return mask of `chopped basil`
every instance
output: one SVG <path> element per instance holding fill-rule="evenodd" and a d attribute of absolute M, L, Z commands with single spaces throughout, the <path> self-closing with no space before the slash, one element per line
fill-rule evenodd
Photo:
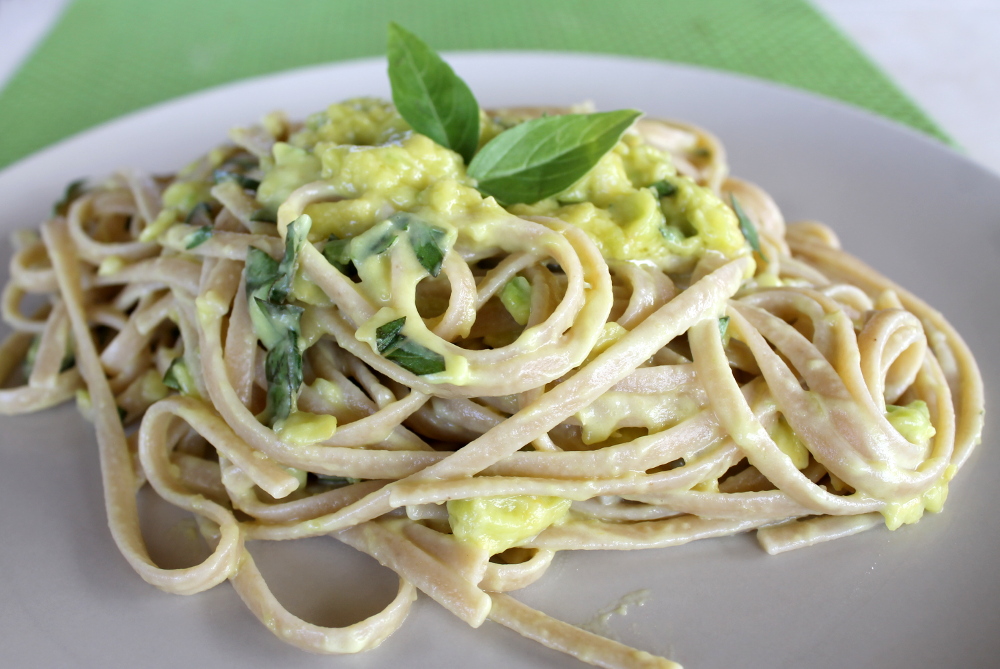
<path fill-rule="evenodd" d="M 376 343 L 378 351 L 385 357 L 411 372 L 418 375 L 432 374 L 444 371 L 446 367 L 443 356 L 415 342 L 400 333 L 405 323 L 405 316 L 382 325 L 376 331 Z"/>
<path fill-rule="evenodd" d="M 189 250 L 194 248 L 204 243 L 211 237 L 213 230 L 212 226 L 206 225 L 199 228 L 191 234 L 187 236 L 186 241 L 185 248 Z"/>
<path fill-rule="evenodd" d="M 248 177 L 246 175 L 236 172 L 222 169 L 218 169 L 213 172 L 213 182 L 216 184 L 226 181 L 234 181 L 242 188 L 246 190 L 255 191 L 259 188 L 260 184 L 259 180 Z"/>
<path fill-rule="evenodd" d="M 349 251 L 350 243 L 350 239 L 339 239 L 335 234 L 331 234 L 323 248 L 322 253 L 325 259 L 339 271 L 343 274 L 348 275 L 352 274 L 353 264 L 351 260 Z"/>
<path fill-rule="evenodd" d="M 468 174 L 477 180 L 479 190 L 494 197 L 500 204 L 533 203 L 561 192 L 582 178 L 612 148 L 641 113 L 632 109 L 592 114 L 574 114 L 537 118 L 518 125 L 499 134 L 478 152 L 468 167 Z"/>
<path fill-rule="evenodd" d="M 718 325 L 721 339 L 725 339 L 727 334 L 730 317 L 728 316 L 724 316 L 718 319 Z"/>
<path fill-rule="evenodd" d="M 664 179 L 649 186 L 654 189 L 660 198 L 673 196 L 677 191 L 677 186 L 671 182 Z"/>
<path fill-rule="evenodd" d="M 505 284 L 499 295 L 500 300 L 509 313 L 519 325 L 525 325 L 528 321 L 530 314 L 531 286 L 525 277 L 516 276 Z"/>
<path fill-rule="evenodd" d="M 664 469 L 669 470 L 685 466 L 686 463 L 684 458 L 682 457 L 669 462 L 664 465 Z"/>
<path fill-rule="evenodd" d="M 312 219 L 304 215 L 289 224 L 286 234 L 285 252 L 281 261 L 276 261 L 265 252 L 253 247 L 248 249 L 246 264 L 246 286 L 249 302 L 249 313 L 256 334 L 268 352 L 265 361 L 265 373 L 268 383 L 266 415 L 271 424 L 288 417 L 295 409 L 298 392 L 303 380 L 302 358 L 299 346 L 303 308 L 285 303 L 293 282 L 301 246 L 306 240 Z"/>
<path fill-rule="evenodd" d="M 372 255 L 379 255 L 386 252 L 394 245 L 398 238 L 398 234 L 394 231 L 390 229 L 380 238 L 375 241 L 369 249 L 369 253 Z"/>
<path fill-rule="evenodd" d="M 201 222 L 204 225 L 209 225 L 212 223 L 211 208 L 209 203 L 203 201 L 196 204 L 187 215 L 185 219 L 185 223 L 191 225 L 196 225 Z"/>
<path fill-rule="evenodd" d="M 271 299 L 275 302 L 283 302 L 291 290 L 298 261 L 298 253 L 302 243 L 306 240 L 311 224 L 311 217 L 304 215 L 294 220 L 287 227 L 285 243 L 285 253 L 278 267 L 278 276 L 271 290 Z"/>
<path fill-rule="evenodd" d="M 31 374 L 35 365 L 39 348 L 41 341 L 41 335 L 35 335 L 32 340 L 22 362 L 22 372 L 26 380 Z M 68 342 L 65 353 L 60 365 L 59 372 L 64 372 L 75 366 L 76 362 L 74 353 L 71 342 Z"/>
<path fill-rule="evenodd" d="M 431 276 L 439 276 L 445 253 L 443 243 L 447 233 L 442 229 L 428 224 L 411 214 L 400 212 L 389 218 L 398 229 L 408 231 L 410 244 L 418 260 Z"/>
<path fill-rule="evenodd" d="M 421 40 L 395 23 L 390 23 L 388 31 L 388 73 L 391 85 L 393 102 L 400 114 L 415 131 L 428 137 L 436 143 L 461 155 L 466 163 L 470 162 L 478 146 L 480 133 L 480 112 L 475 97 L 465 82 L 455 74 L 451 67 Z"/>
<path fill-rule="evenodd" d="M 70 205 L 85 192 L 85 179 L 79 179 L 71 182 L 66 187 L 62 198 L 53 204 L 53 215 L 63 216 L 67 215 Z"/>
<path fill-rule="evenodd" d="M 315 476 L 318 482 L 333 487 L 341 487 L 358 483 L 363 480 L 357 478 L 311 473 L 311 474 Z"/>
<path fill-rule="evenodd" d="M 303 381 L 302 357 L 298 347 L 297 331 L 289 331 L 287 337 L 278 345 L 268 351 L 265 361 L 265 375 L 268 381 L 266 412 L 272 422 L 285 419 L 295 410 L 298 393 Z"/>
<path fill-rule="evenodd" d="M 766 263 L 768 258 L 762 252 L 758 235 L 756 228 L 753 223 L 746 214 L 740 205 L 735 195 L 730 195 L 733 209 L 737 216 L 739 222 L 740 230 L 753 250 L 758 253 Z"/>
<path fill-rule="evenodd" d="M 376 333 L 376 342 L 379 353 L 385 353 L 385 351 L 396 344 L 402 337 L 400 332 L 405 323 L 405 317 L 388 322 L 377 328 Z"/>
<path fill-rule="evenodd" d="M 270 286 L 277 274 L 279 263 L 266 252 L 252 246 L 248 248 L 246 262 L 246 283 L 248 296 L 262 296 L 266 298 L 270 290 Z"/>
<path fill-rule="evenodd" d="M 177 357 L 171 363 L 163 377 L 163 381 L 164 385 L 185 395 L 195 395 L 195 382 L 185 362 L 183 357 Z"/>
<path fill-rule="evenodd" d="M 276 213 L 268 208 L 262 208 L 253 212 L 250 217 L 250 221 L 257 222 L 277 223 Z"/>
<path fill-rule="evenodd" d="M 384 354 L 386 358 L 417 375 L 424 375 L 442 372 L 446 369 L 445 361 L 443 356 L 409 339 L 404 337 L 397 347 Z"/>

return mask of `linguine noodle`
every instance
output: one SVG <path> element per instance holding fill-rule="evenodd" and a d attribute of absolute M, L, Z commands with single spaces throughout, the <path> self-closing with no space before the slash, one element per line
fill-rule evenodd
<path fill-rule="evenodd" d="M 569 205 L 500 207 L 493 201 L 431 220 L 441 254 L 439 275 L 419 256 L 418 227 L 397 228 L 385 249 L 357 250 L 400 220 L 392 205 L 370 214 L 375 223 L 347 234 L 354 267 L 337 266 L 328 235 L 316 235 L 325 208 L 350 201 L 329 175 L 294 186 L 270 212 L 257 184 L 275 148 L 304 129 L 275 114 L 259 127 L 234 131 L 232 141 L 168 178 L 125 171 L 74 192 L 37 234 L 20 233 L 2 303 L 4 320 L 15 330 L 0 348 L 0 412 L 35 412 L 75 398 L 97 431 L 109 529 L 123 556 L 144 580 L 168 592 L 192 595 L 229 580 L 253 614 L 281 639 L 307 651 L 350 654 L 375 647 L 400 626 L 419 590 L 475 628 L 489 618 L 531 639 L 601 667 L 673 667 L 678 665 L 553 619 L 508 595 L 541 578 L 559 551 L 659 548 L 754 530 L 763 548 L 773 554 L 887 525 L 892 529 L 942 507 L 949 482 L 981 437 L 983 401 L 980 371 L 961 338 L 937 311 L 840 249 L 835 233 L 815 221 L 786 225 L 772 198 L 749 182 L 729 178 L 723 147 L 705 131 L 684 124 L 644 119 L 626 137 L 670 156 L 677 179 L 746 214 L 760 241 L 723 252 L 707 247 L 646 261 L 616 257 L 601 237 L 573 223 Z M 384 610 L 346 628 L 324 628 L 292 616 L 270 592 L 245 545 L 248 540 L 289 540 L 326 534 L 373 557 L 400 577 L 398 594 Z M 162 569 L 151 560 L 140 533 L 136 494 L 144 486 L 195 517 L 212 554 L 190 569 Z M 261 254 L 290 264 L 288 296 L 269 304 L 254 281 Z M 198 204 L 178 214 L 166 202 L 171 186 L 208 183 Z M 483 513 L 533 518 L 503 540 L 483 528 Z M 280 325 L 295 322 L 284 335 L 264 334 L 261 313 Z M 291 408 L 280 414 L 278 377 L 291 387 Z M 241 179 L 210 179 L 220 165 L 238 165 Z M 26 314 L 31 297 L 44 306 Z"/>

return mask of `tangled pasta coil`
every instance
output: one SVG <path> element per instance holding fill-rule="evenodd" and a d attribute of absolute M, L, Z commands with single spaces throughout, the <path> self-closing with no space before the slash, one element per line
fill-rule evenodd
<path fill-rule="evenodd" d="M 172 184 L 206 177 L 214 165 L 206 156 L 181 178 L 122 172 L 82 193 L 43 226 L 40 238 L 22 234 L 3 296 L 3 317 L 16 331 L 2 347 L 0 410 L 11 414 L 39 410 L 75 398 L 96 426 L 111 536 L 140 577 L 165 591 L 191 595 L 229 580 L 252 612 L 283 640 L 311 651 L 343 654 L 373 648 L 401 625 L 419 589 L 475 628 L 488 618 L 599 666 L 676 666 L 670 662 L 549 618 L 506 595 L 539 579 L 559 551 L 659 548 L 756 529 L 762 546 L 773 553 L 889 523 L 890 528 L 941 508 L 949 481 L 980 439 L 983 383 L 968 348 L 940 314 L 841 250 L 832 230 L 812 221 L 787 226 L 766 192 L 726 175 L 724 151 L 711 135 L 682 124 L 644 120 L 635 127 L 643 142 L 671 155 L 680 175 L 724 201 L 738 199 L 760 235 L 760 247 L 727 254 L 710 251 L 672 268 L 606 256 L 592 234 L 556 216 L 496 209 L 491 219 L 456 216 L 444 226 L 439 276 L 431 274 L 415 253 L 414 230 L 402 228 L 372 266 L 355 277 L 330 261 L 323 239 L 308 239 L 299 246 L 291 303 L 300 313 L 301 383 L 291 409 L 312 436 L 305 439 L 266 415 L 272 364 L 253 311 L 251 248 L 281 261 L 297 224 L 314 204 L 341 201 L 344 193 L 321 179 L 294 188 L 270 221 L 260 219 L 253 189 L 227 179 L 212 186 L 204 208 L 151 237 Z M 272 595 L 245 546 L 247 540 L 287 540 L 326 534 L 376 558 L 399 575 L 399 593 L 382 612 L 347 628 L 323 628 L 295 617 Z M 135 492 L 146 483 L 164 500 L 193 514 L 212 552 L 203 563 L 184 569 L 161 569 L 150 558 L 140 532 Z M 457 534 L 450 503 L 483 500 L 564 500 L 568 509 L 497 552 Z M 443 376 L 412 371 L 380 351 L 381 328 L 404 318 L 404 336 L 446 361 Z M 236 133 L 227 155 L 259 164 L 293 128 L 281 125 L 275 134 L 262 128 Z M 500 294 L 519 276 L 532 290 L 523 323 L 505 306 Z M 21 306 L 31 294 L 45 303 L 37 313 L 25 314 Z M 170 389 L 162 381 L 177 365 L 187 374 Z"/>

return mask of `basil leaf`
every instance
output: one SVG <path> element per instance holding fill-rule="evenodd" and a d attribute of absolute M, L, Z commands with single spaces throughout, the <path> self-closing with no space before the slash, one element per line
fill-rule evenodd
<path fill-rule="evenodd" d="M 612 148 L 641 113 L 633 110 L 620 110 L 611 112 L 581 115 L 575 114 L 537 118 L 518 125 L 499 134 L 478 152 L 468 168 L 468 174 L 477 180 L 479 190 L 494 197 L 500 204 L 533 203 L 561 192 L 578 181 Z"/>
<path fill-rule="evenodd" d="M 422 375 L 440 372 L 445 370 L 445 361 L 443 356 L 409 339 L 401 334 L 406 318 L 402 317 L 386 323 L 376 329 L 376 340 L 377 350 L 386 358 L 415 374 Z"/>
<path fill-rule="evenodd" d="M 677 191 L 677 187 L 671 182 L 664 179 L 649 186 L 655 190 L 660 198 L 673 196 Z"/>
<path fill-rule="evenodd" d="M 211 226 L 206 225 L 201 227 L 189 235 L 186 239 L 185 248 L 189 250 L 194 248 L 204 243 L 211 237 L 213 230 Z"/>
<path fill-rule="evenodd" d="M 268 383 L 266 412 L 272 423 L 287 418 L 295 408 L 298 393 L 303 381 L 302 364 L 302 357 L 298 347 L 297 333 L 291 330 L 281 344 L 269 350 L 265 362 L 265 373 Z"/>
<path fill-rule="evenodd" d="M 718 319 L 718 324 L 720 336 L 723 339 L 725 339 L 727 333 L 728 327 L 730 320 L 730 316 L 724 316 Z"/>
<path fill-rule="evenodd" d="M 444 230 L 419 221 L 409 227 L 409 236 L 412 247 L 418 260 L 431 276 L 437 277 L 440 273 L 444 257 L 444 251 L 442 247 L 442 242 L 446 234 Z"/>
<path fill-rule="evenodd" d="M 277 268 L 277 276 L 270 290 L 269 300 L 275 302 L 283 302 L 291 291 L 298 262 L 298 252 L 306 238 L 311 226 L 311 218 L 307 215 L 301 215 L 287 226 L 285 242 L 285 253 Z"/>
<path fill-rule="evenodd" d="M 270 291 L 271 286 L 277 276 L 279 263 L 263 250 L 250 246 L 247 251 L 246 264 L 246 290 L 248 297 L 261 297 L 266 299 Z"/>
<path fill-rule="evenodd" d="M 390 231 L 374 242 L 369 249 L 369 255 L 378 255 L 386 252 L 394 245 L 398 238 L 398 235 L 394 232 Z"/>
<path fill-rule="evenodd" d="M 61 199 L 53 204 L 53 215 L 64 216 L 68 213 L 69 206 L 85 192 L 85 179 L 80 179 L 72 181 L 68 184 Z"/>
<path fill-rule="evenodd" d="M 737 216 L 741 232 L 754 251 L 758 253 L 763 260 L 767 263 L 767 258 L 762 252 L 758 235 L 756 228 L 753 223 L 746 214 L 740 205 L 734 194 L 730 196 L 733 209 Z"/>
<path fill-rule="evenodd" d="M 260 181 L 246 176 L 237 172 L 220 169 L 213 171 L 213 182 L 216 184 L 229 180 L 235 181 L 241 188 L 252 191 L 256 191 L 260 185 Z"/>
<path fill-rule="evenodd" d="M 332 475 L 328 475 L 315 473 L 314 475 L 319 483 L 334 487 L 341 487 L 355 484 L 363 480 L 358 478 L 346 477 Z"/>
<path fill-rule="evenodd" d="M 445 370 L 445 361 L 443 356 L 405 337 L 401 337 L 401 340 L 394 349 L 385 354 L 385 357 L 411 372 L 417 375 L 423 375 L 441 372 Z"/>
<path fill-rule="evenodd" d="M 383 353 L 397 344 L 399 340 L 403 338 L 400 332 L 405 323 L 405 317 L 400 318 L 386 323 L 376 329 L 376 340 L 378 352 Z"/>
<path fill-rule="evenodd" d="M 273 211 L 266 208 L 261 208 L 253 212 L 250 217 L 250 221 L 257 222 L 277 223 L 276 213 Z"/>
<path fill-rule="evenodd" d="M 272 422 L 286 418 L 294 410 L 298 392 L 303 380 L 302 359 L 298 344 L 303 308 L 294 305 L 276 304 L 254 297 L 257 310 L 250 309 L 256 333 L 268 351 L 265 361 L 265 374 L 268 384 L 266 414 Z"/>
<path fill-rule="evenodd" d="M 250 315 L 253 322 L 255 332 L 266 349 L 271 350 L 278 347 L 293 334 L 297 336 L 300 331 L 300 322 L 303 309 L 294 305 L 270 303 L 255 296 L 253 304 L 257 309 L 250 309 Z"/>
<path fill-rule="evenodd" d="M 331 234 L 323 248 L 322 253 L 325 259 L 339 271 L 343 274 L 350 275 L 353 266 L 349 253 L 350 239 L 339 239 L 335 234 Z"/>
<path fill-rule="evenodd" d="M 436 143 L 461 155 L 468 165 L 478 148 L 480 116 L 478 104 L 467 84 L 455 74 L 451 67 L 421 40 L 395 23 L 390 23 L 388 30 L 388 74 L 391 84 L 393 101 L 400 114 L 415 131 L 428 137 Z"/>
<path fill-rule="evenodd" d="M 418 260 L 428 273 L 435 277 L 439 276 L 445 253 L 443 242 L 447 233 L 443 229 L 433 226 L 406 212 L 399 212 L 389 218 L 397 229 L 408 231 L 410 244 Z"/>

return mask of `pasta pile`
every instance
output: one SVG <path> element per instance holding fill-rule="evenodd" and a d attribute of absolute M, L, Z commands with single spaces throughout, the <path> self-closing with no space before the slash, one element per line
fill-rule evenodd
<path fill-rule="evenodd" d="M 489 219 L 461 213 L 430 226 L 391 207 L 374 214 L 377 224 L 343 239 L 315 234 L 317 205 L 346 201 L 327 175 L 293 189 L 274 211 L 258 200 L 261 172 L 274 150 L 302 127 L 275 114 L 175 175 L 160 177 L 127 170 L 88 186 L 74 186 L 38 234 L 20 232 L 3 299 L 3 316 L 16 332 L 0 348 L 0 410 L 9 414 L 36 411 L 74 399 L 96 427 L 110 531 L 123 556 L 143 579 L 165 591 L 191 595 L 229 580 L 254 615 L 282 640 L 315 653 L 351 653 L 375 647 L 401 625 L 419 590 L 475 628 L 489 618 L 539 642 L 603 667 L 669 667 L 678 665 L 547 617 L 506 594 L 540 579 L 559 551 L 649 549 L 754 530 L 766 551 L 775 553 L 887 524 L 892 528 L 941 508 L 950 481 L 980 438 L 983 404 L 980 374 L 966 345 L 939 313 L 843 251 L 832 230 L 812 221 L 787 226 L 767 193 L 728 175 L 723 149 L 709 133 L 681 123 L 642 119 L 627 136 L 669 155 L 680 178 L 699 185 L 751 223 L 759 240 L 728 253 L 705 249 L 675 264 L 615 259 L 584 229 L 554 215 L 495 205 Z M 288 540 L 326 534 L 372 556 L 399 575 L 399 594 L 382 612 L 346 628 L 323 628 L 294 617 L 273 597 L 245 546 L 246 540 Z M 203 563 L 184 569 L 161 569 L 149 558 L 139 530 L 136 493 L 143 485 L 195 516 L 212 553 Z M 206 183 L 202 198 L 174 212 L 164 203 L 171 186 Z"/>

